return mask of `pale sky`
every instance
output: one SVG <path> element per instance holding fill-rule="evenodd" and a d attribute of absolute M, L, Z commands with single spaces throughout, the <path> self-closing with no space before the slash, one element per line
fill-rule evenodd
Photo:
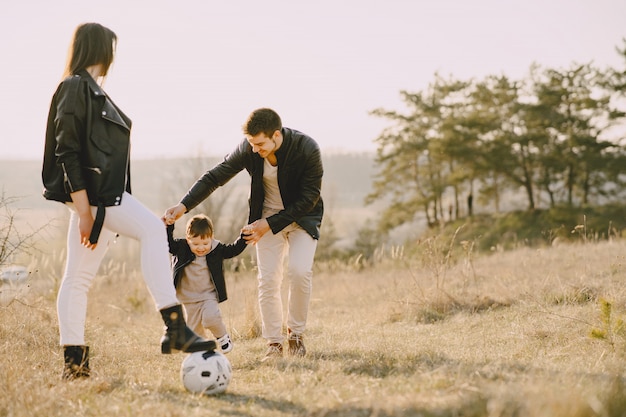
<path fill-rule="evenodd" d="M 117 55 L 104 89 L 133 121 L 132 158 L 193 156 L 222 156 L 232 150 L 242 137 L 241 125 L 252 109 L 269 106 L 280 112 L 284 125 L 303 131 L 316 139 L 324 151 L 375 151 L 374 140 L 389 123 L 367 114 L 375 108 L 402 110 L 400 90 L 417 91 L 425 89 L 436 73 L 460 79 L 502 74 L 522 79 L 533 62 L 552 68 L 567 68 L 574 62 L 623 68 L 624 64 L 614 49 L 626 38 L 626 1 L 622 0 L 431 0 L 263 0 L 223 1 L 199 0 L 108 0 L 102 3 L 83 0 L 25 0 L 4 2 L 0 16 L 0 159 L 41 159 L 48 106 L 62 73 L 70 40 L 76 25 L 93 20 L 111 28 L 118 36 Z"/>

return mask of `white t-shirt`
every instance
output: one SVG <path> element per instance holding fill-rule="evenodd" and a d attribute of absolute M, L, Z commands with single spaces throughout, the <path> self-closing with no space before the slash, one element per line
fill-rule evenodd
<path fill-rule="evenodd" d="M 269 211 L 279 211 L 284 209 L 284 207 L 278 184 L 277 174 L 278 170 L 278 166 L 274 166 L 265 158 L 264 163 L 263 180 L 265 195 L 264 204 L 263 209 Z"/>

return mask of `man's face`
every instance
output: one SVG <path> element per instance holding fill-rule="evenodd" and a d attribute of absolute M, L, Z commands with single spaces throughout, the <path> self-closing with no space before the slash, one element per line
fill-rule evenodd
<path fill-rule="evenodd" d="M 197 256 L 204 256 L 210 252 L 212 244 L 212 238 L 208 237 L 192 236 L 194 237 L 187 236 L 186 239 L 192 252 Z"/>
<path fill-rule="evenodd" d="M 250 145 L 252 146 L 253 152 L 258 153 L 262 158 L 266 158 L 270 155 L 273 154 L 276 148 L 276 143 L 273 138 L 267 137 L 265 133 L 260 133 L 254 136 L 247 135 L 247 139 Z"/>

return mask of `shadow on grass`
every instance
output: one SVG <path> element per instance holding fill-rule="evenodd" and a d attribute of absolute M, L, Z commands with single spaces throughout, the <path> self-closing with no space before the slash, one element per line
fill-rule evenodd
<path fill-rule="evenodd" d="M 478 314 L 497 310 L 510 307 L 514 304 L 514 300 L 496 300 L 487 296 L 478 296 L 465 300 L 461 299 L 457 299 L 448 295 L 445 297 L 436 297 L 427 303 L 421 304 L 416 307 L 411 316 L 416 323 L 427 324 L 431 324 L 442 321 L 459 313 Z M 391 321 L 400 321 L 396 314 L 395 316 L 391 317 Z"/>
<path fill-rule="evenodd" d="M 180 391 L 172 389 L 159 393 L 159 398 L 166 401 L 171 404 L 176 404 L 181 410 L 188 409 L 205 408 L 214 411 L 209 415 L 255 417 L 259 415 L 259 409 L 267 410 L 273 416 L 281 416 L 285 415 L 289 416 L 308 415 L 308 409 L 291 401 L 285 400 L 273 400 L 257 395 L 251 395 L 239 394 L 228 391 L 220 394 L 212 395 L 193 394 L 185 392 L 182 396 Z"/>
<path fill-rule="evenodd" d="M 444 408 L 439 407 L 419 406 L 398 407 L 391 404 L 387 404 L 380 407 L 375 406 L 371 407 L 343 406 L 327 410 L 320 410 L 309 415 L 316 417 L 372 417 L 370 416 L 382 417 L 481 417 L 490 415 L 487 408 L 487 400 L 479 395 L 475 394 L 457 404 L 453 404 Z"/>
<path fill-rule="evenodd" d="M 425 352 L 396 355 L 378 352 L 363 353 L 352 351 L 321 352 L 311 352 L 304 358 L 293 358 L 285 357 L 269 363 L 256 363 L 255 368 L 259 366 L 271 366 L 283 372 L 318 371 L 321 361 L 340 363 L 342 370 L 345 374 L 362 375 L 377 378 L 383 378 L 398 375 L 409 375 L 419 372 L 428 372 L 443 366 L 455 366 L 454 361 L 438 352 Z"/>
<path fill-rule="evenodd" d="M 426 372 L 431 371 L 442 366 L 454 366 L 453 361 L 444 355 L 436 352 L 425 352 L 398 356 L 379 352 L 366 356 L 359 356 L 343 366 L 343 372 L 346 374 L 364 375 L 376 378 L 383 378 L 398 375 L 411 375 L 417 372 Z"/>
<path fill-rule="evenodd" d="M 307 408 L 289 401 L 281 400 L 283 401 L 272 400 L 255 395 L 244 395 L 225 392 L 224 394 L 214 397 L 217 401 L 224 402 L 225 407 L 231 408 L 219 410 L 219 415 L 254 417 L 258 414 L 258 410 L 243 411 L 239 410 L 232 410 L 233 407 L 244 407 L 248 409 L 257 407 L 277 413 L 274 415 L 287 415 L 291 416 L 307 414 Z"/>
<path fill-rule="evenodd" d="M 212 397 L 217 402 L 224 403 L 224 409 L 215 410 L 222 416 L 256 417 L 259 412 L 259 407 L 277 416 L 345 417 L 368 417 L 372 416 L 383 417 L 415 416 L 426 417 L 456 417 L 460 416 L 471 417 L 478 417 L 487 416 L 487 401 L 481 396 L 477 394 L 470 395 L 459 403 L 450 405 L 444 408 L 412 405 L 407 407 L 401 407 L 391 404 L 368 406 L 352 406 L 342 405 L 330 408 L 313 409 L 302 406 L 289 401 L 281 401 L 271 400 L 255 395 L 244 395 L 227 393 Z"/>

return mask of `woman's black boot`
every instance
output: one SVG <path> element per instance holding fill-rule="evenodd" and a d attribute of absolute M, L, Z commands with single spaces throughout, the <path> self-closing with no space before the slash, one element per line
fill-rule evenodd
<path fill-rule="evenodd" d="M 167 330 L 161 340 L 161 350 L 163 354 L 169 354 L 174 350 L 179 350 L 185 352 L 212 351 L 216 349 L 216 341 L 203 339 L 187 327 L 183 314 L 182 305 L 178 305 L 160 310 L 163 319 Z"/>
<path fill-rule="evenodd" d="M 63 346 L 64 356 L 64 365 L 62 377 L 63 379 L 70 380 L 78 378 L 85 378 L 90 376 L 89 359 L 89 346 Z"/>

